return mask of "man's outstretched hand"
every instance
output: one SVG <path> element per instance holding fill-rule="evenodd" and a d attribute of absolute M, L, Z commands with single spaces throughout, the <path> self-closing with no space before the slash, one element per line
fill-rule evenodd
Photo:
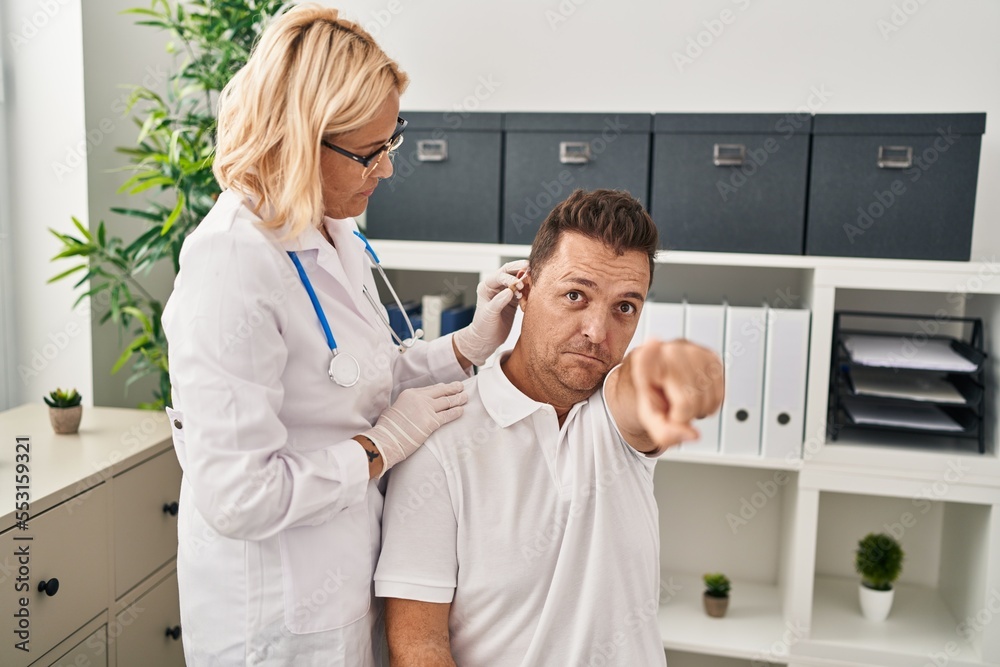
<path fill-rule="evenodd" d="M 718 354 L 686 340 L 662 341 L 653 339 L 635 349 L 626 356 L 621 368 L 610 377 L 606 393 L 609 406 L 623 437 L 636 449 L 650 455 L 657 455 L 669 447 L 698 438 L 699 434 L 692 422 L 716 413 L 724 397 L 723 366 Z"/>

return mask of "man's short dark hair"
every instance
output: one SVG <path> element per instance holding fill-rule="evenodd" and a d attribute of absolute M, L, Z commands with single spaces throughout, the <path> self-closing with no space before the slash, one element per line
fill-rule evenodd
<path fill-rule="evenodd" d="M 557 205 L 543 222 L 533 241 L 529 261 L 531 274 L 537 277 L 556 249 L 563 231 L 575 232 L 602 242 L 620 256 L 629 251 L 636 250 L 644 252 L 648 256 L 650 285 L 652 281 L 655 255 L 659 245 L 658 231 L 651 217 L 639 201 L 627 192 L 619 190 L 601 189 L 590 191 L 577 189 L 565 200 Z"/>

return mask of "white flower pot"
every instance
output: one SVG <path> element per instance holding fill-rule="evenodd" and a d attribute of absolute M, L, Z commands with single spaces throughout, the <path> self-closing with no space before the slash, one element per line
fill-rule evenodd
<path fill-rule="evenodd" d="M 894 590 L 882 591 L 875 590 L 867 587 L 863 584 L 859 584 L 859 594 L 860 604 L 864 617 L 872 621 L 884 621 L 889 614 L 892 606 L 894 595 Z"/>

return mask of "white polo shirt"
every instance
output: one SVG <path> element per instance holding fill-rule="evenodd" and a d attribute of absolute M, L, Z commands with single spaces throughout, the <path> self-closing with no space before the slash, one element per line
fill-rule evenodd
<path fill-rule="evenodd" d="M 383 545 L 374 583 L 378 596 L 452 604 L 449 623 L 453 656 L 460 667 L 545 666 L 549 665 L 653 667 L 666 664 L 657 619 L 659 579 L 659 536 L 657 507 L 653 495 L 653 461 L 623 442 L 605 405 L 603 390 L 573 406 L 560 429 L 553 407 L 530 399 L 513 386 L 497 363 L 465 383 L 470 398 L 462 418 L 437 430 L 422 448 L 391 472 L 383 517 Z"/>

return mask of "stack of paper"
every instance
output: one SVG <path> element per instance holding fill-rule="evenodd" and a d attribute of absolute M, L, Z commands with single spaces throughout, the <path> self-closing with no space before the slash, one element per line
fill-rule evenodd
<path fill-rule="evenodd" d="M 873 405 L 845 397 L 843 404 L 848 414 L 856 424 L 900 427 L 925 430 L 936 430 L 954 432 L 960 432 L 965 429 L 939 408 L 933 405 L 910 404 L 890 405 Z"/>
<path fill-rule="evenodd" d="M 850 370 L 850 377 L 855 394 L 862 396 L 872 396 L 961 405 L 966 403 L 965 398 L 954 385 L 939 375 L 922 376 L 909 373 L 903 374 L 887 369 L 863 368 L 855 367 Z"/>
<path fill-rule="evenodd" d="M 867 366 L 893 368 L 932 370 L 947 372 L 972 372 L 978 369 L 976 365 L 951 348 L 949 340 L 923 338 L 918 340 L 912 337 L 856 334 L 848 334 L 843 337 L 843 342 L 853 362 Z"/>

